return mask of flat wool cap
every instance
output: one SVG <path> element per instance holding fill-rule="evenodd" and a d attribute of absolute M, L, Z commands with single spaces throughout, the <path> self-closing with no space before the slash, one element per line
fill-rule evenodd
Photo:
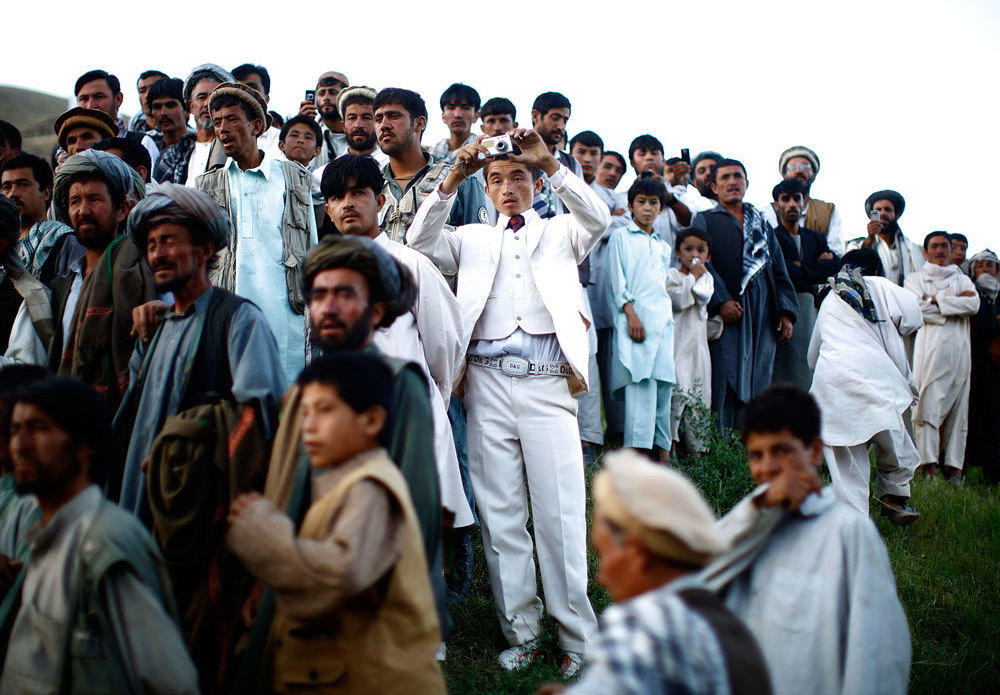
<path fill-rule="evenodd" d="M 798 157 L 806 158 L 812 166 L 814 174 L 818 174 L 820 169 L 820 161 L 818 155 L 812 150 L 804 146 L 794 146 L 785 150 L 779 157 L 779 175 L 784 176 L 786 165 L 791 158 Z"/>
<path fill-rule="evenodd" d="M 61 147 L 66 148 L 65 138 L 72 129 L 79 127 L 90 127 L 102 133 L 106 139 L 118 136 L 118 127 L 115 121 L 103 111 L 81 107 L 74 107 L 60 115 L 56 120 L 54 130 Z"/>
<path fill-rule="evenodd" d="M 209 106 L 211 110 L 219 99 L 227 96 L 235 98 L 247 104 L 254 113 L 256 118 L 260 118 L 264 123 L 265 132 L 270 124 L 270 117 L 267 112 L 267 103 L 262 95 L 255 89 L 245 84 L 234 82 L 228 82 L 220 85 L 213 90 L 209 98 Z M 258 137 L 262 134 L 258 133 Z"/>

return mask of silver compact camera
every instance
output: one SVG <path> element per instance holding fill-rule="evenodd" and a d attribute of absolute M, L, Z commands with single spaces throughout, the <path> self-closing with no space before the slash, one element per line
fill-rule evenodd
<path fill-rule="evenodd" d="M 502 135 L 483 139 L 480 144 L 487 150 L 488 155 L 481 155 L 481 158 L 492 157 L 501 157 L 513 154 L 520 154 L 520 149 L 513 142 L 509 134 Z"/>

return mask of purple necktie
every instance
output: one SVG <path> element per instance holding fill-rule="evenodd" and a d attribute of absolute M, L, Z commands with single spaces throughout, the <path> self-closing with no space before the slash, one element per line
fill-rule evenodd
<path fill-rule="evenodd" d="M 515 215 L 509 219 L 507 227 L 511 229 L 515 234 L 524 226 L 525 222 L 523 215 Z"/>

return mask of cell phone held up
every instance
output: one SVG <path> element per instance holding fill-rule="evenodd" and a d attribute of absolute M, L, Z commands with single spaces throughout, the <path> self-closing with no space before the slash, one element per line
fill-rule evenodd
<path fill-rule="evenodd" d="M 870 220 L 873 221 L 879 222 L 880 220 L 880 211 L 876 210 L 872 210 L 869 214 Z"/>
<path fill-rule="evenodd" d="M 316 92 L 315 90 L 307 89 L 305 91 L 305 95 L 304 100 L 310 103 L 315 104 Z"/>

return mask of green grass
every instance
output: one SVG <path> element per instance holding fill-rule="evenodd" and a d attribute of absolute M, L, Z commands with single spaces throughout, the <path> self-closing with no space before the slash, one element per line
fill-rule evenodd
<path fill-rule="evenodd" d="M 914 480 L 912 502 L 924 516 L 909 528 L 896 528 L 880 517 L 874 517 L 888 549 L 913 639 L 912 693 L 1000 693 L 1000 489 L 983 485 L 977 470 L 972 471 L 967 485 L 958 489 L 943 481 Z M 559 681 L 558 663 L 560 656 L 552 620 L 544 620 L 543 649 L 540 657 L 527 671 L 511 674 L 500 669 L 495 656 L 507 646 L 497 625 L 480 541 L 476 537 L 473 593 L 463 605 L 452 607 L 455 629 L 449 644 L 445 673 L 450 693 L 532 693 L 543 683 Z M 735 439 L 712 435 L 709 441 L 710 453 L 699 459 L 684 457 L 676 464 L 698 485 L 718 513 L 724 513 L 753 487 L 742 449 Z M 607 594 L 596 582 L 596 559 L 591 552 L 589 596 L 598 614 L 610 603 Z"/>

